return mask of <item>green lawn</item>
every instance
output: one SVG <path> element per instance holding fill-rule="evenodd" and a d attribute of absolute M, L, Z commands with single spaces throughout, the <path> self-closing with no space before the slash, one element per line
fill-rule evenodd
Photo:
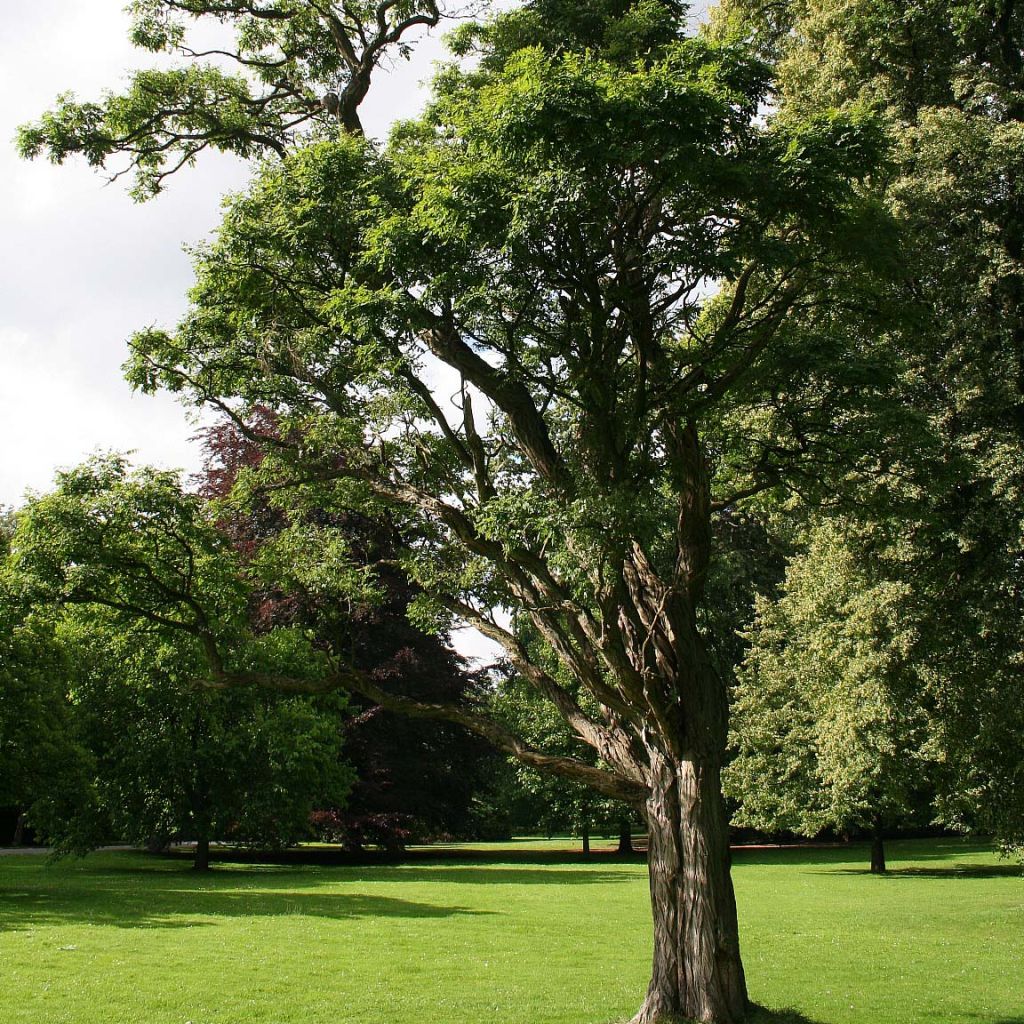
<path fill-rule="evenodd" d="M 0 1019 L 5 1024 L 440 1024 L 606 1024 L 628 1017 L 640 1001 L 647 973 L 649 950 L 645 868 L 602 856 L 588 862 L 521 845 L 474 851 L 476 859 L 375 867 L 287 867 L 220 865 L 210 877 L 194 877 L 180 862 L 114 852 L 51 865 L 39 857 L 0 857 Z M 771 1008 L 791 1007 L 820 1024 L 899 1024 L 921 1023 L 1024 1024 L 1024 881 L 1019 870 L 977 846 L 949 841 L 891 844 L 891 877 L 875 878 L 863 872 L 866 850 L 741 851 L 734 868 L 751 996 Z"/>

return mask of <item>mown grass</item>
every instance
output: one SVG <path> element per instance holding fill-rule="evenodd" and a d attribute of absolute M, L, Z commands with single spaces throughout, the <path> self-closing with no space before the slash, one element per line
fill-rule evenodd
<path fill-rule="evenodd" d="M 648 971 L 649 935 L 645 867 L 602 855 L 590 859 L 522 845 L 468 851 L 465 860 L 419 860 L 405 865 L 310 867 L 222 864 L 207 878 L 189 873 L 186 862 L 111 852 L 53 865 L 38 857 L 0 857 L 0 1019 L 6 1024 L 454 1024 L 607 1024 L 627 1018 L 640 1002 Z M 889 878 L 867 875 L 865 849 L 740 851 L 735 872 L 750 993 L 769 1009 L 762 1021 L 822 1024 L 1024 1024 L 1024 880 L 1019 869 L 968 843 L 949 841 L 891 844 Z"/>

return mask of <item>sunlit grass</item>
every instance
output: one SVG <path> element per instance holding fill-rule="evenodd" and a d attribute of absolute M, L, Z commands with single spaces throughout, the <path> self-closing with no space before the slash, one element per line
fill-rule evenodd
<path fill-rule="evenodd" d="M 491 844 L 467 859 L 368 867 L 286 867 L 222 864 L 207 878 L 191 875 L 185 862 L 114 852 L 51 865 L 39 857 L 0 857 L 0 1021 L 22 1024 L 402 1024 L 606 1024 L 629 1017 L 641 999 L 650 963 L 646 868 L 608 855 L 558 857 L 567 842 L 551 841 L 532 855 L 530 844 Z M 933 1022 L 1024 1024 L 1024 877 L 981 847 L 951 841 L 892 844 L 890 878 L 868 876 L 864 849 L 738 852 L 735 871 L 748 976 L 753 998 L 773 1008 L 791 1007 L 820 1024 L 921 1024 Z"/>

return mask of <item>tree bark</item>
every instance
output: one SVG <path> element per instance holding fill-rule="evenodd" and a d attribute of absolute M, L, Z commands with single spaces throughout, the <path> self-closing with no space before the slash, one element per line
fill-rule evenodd
<path fill-rule="evenodd" d="M 26 814 L 23 810 L 18 815 L 11 845 L 14 847 L 18 847 L 22 846 L 24 839 L 24 834 L 26 818 Z"/>
<path fill-rule="evenodd" d="M 632 842 L 632 834 L 631 823 L 628 818 L 623 818 L 620 824 L 619 844 L 617 850 L 618 855 L 632 855 L 635 851 Z"/>
<path fill-rule="evenodd" d="M 883 834 L 880 826 L 876 825 L 873 829 L 872 834 L 870 872 L 873 874 L 885 874 L 887 870 L 886 863 L 884 845 Z"/>
<path fill-rule="evenodd" d="M 652 976 L 645 1002 L 631 1024 L 667 1024 L 687 1020 L 718 1024 L 735 1024 L 743 1020 L 747 1007 L 747 994 L 739 947 L 736 906 L 731 879 L 727 816 L 721 792 L 718 763 L 674 762 L 662 758 L 653 766 L 652 783 L 645 809 L 649 833 L 649 871 L 654 927 L 654 950 Z"/>
<path fill-rule="evenodd" d="M 204 835 L 197 839 L 195 847 L 193 866 L 193 870 L 203 872 L 210 870 L 210 842 L 208 836 Z"/>
<path fill-rule="evenodd" d="M 590 829 L 589 822 L 584 822 L 582 828 L 582 852 L 584 856 L 588 856 L 591 852 L 590 837 Z"/>

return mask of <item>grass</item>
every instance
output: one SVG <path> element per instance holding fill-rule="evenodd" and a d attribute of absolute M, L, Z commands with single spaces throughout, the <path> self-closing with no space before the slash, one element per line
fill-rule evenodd
<path fill-rule="evenodd" d="M 607 1024 L 627 1018 L 639 1003 L 647 976 L 649 944 L 645 867 L 605 855 L 586 862 L 554 845 L 495 845 L 439 860 L 420 858 L 403 866 L 317 867 L 225 864 L 207 877 L 193 876 L 184 861 L 110 852 L 54 865 L 37 856 L 0 857 L 0 1019 L 6 1024 L 444 1024 Z M 864 848 L 740 851 L 735 873 L 748 978 L 753 999 L 775 1010 L 760 1019 L 773 1024 L 1024 1024 L 1024 881 L 1019 870 L 980 847 L 957 841 L 891 843 L 889 878 L 869 876 Z"/>

